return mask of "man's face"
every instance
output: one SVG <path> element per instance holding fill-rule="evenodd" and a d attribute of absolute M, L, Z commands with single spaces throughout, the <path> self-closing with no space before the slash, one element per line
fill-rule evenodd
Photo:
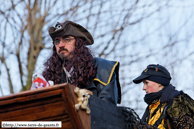
<path fill-rule="evenodd" d="M 143 90 L 145 90 L 146 94 L 147 94 L 160 91 L 162 88 L 163 90 L 164 85 L 163 87 L 161 84 L 148 80 L 144 80 L 143 83 L 144 83 Z"/>
<path fill-rule="evenodd" d="M 72 36 L 68 36 L 64 37 L 60 36 L 61 37 L 56 37 L 54 41 L 53 41 L 56 48 L 57 53 L 62 60 L 67 60 L 72 58 L 73 56 L 73 52 L 75 49 L 75 38 Z"/>

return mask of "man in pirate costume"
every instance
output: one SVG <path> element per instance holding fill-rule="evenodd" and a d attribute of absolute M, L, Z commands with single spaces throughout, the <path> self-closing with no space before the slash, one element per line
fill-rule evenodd
<path fill-rule="evenodd" d="M 184 91 L 177 91 L 174 86 L 170 84 L 171 77 L 170 74 L 166 68 L 160 65 L 156 65 L 152 64 L 153 65 L 148 65 L 146 69 L 142 72 L 140 76 L 133 80 L 133 82 L 137 84 L 141 82 L 145 83 L 144 84 L 143 88 L 146 92 L 146 96 L 145 94 L 144 100 L 148 105 L 142 118 L 142 122 L 145 122 L 154 127 L 161 129 L 193 129 L 194 127 L 194 101 L 186 94 L 182 92 Z"/>
<path fill-rule="evenodd" d="M 44 78 L 48 81 L 52 81 L 56 84 L 64 83 L 67 82 L 81 88 L 85 88 L 93 92 L 93 96 L 94 95 L 104 100 L 114 104 L 120 103 L 121 99 L 121 92 L 119 80 L 119 62 L 109 61 L 101 58 L 97 58 L 93 57 L 87 45 L 92 45 L 94 42 L 92 35 L 82 26 L 78 24 L 71 21 L 66 21 L 62 23 L 57 22 L 57 23 L 54 27 L 50 27 L 48 32 L 53 42 L 53 52 L 51 56 L 44 64 L 45 68 L 42 74 Z"/>

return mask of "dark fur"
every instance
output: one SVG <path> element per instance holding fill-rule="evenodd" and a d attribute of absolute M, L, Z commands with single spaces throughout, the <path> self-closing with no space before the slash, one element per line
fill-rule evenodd
<path fill-rule="evenodd" d="M 92 55 L 90 50 L 85 46 L 87 44 L 86 41 L 80 38 L 76 38 L 75 47 L 76 45 L 73 58 L 71 60 L 65 61 L 65 68 L 69 71 L 73 65 L 74 69 L 71 75 L 72 76 L 70 79 L 72 84 L 79 87 L 84 88 L 88 86 L 89 85 L 89 81 L 90 79 L 95 77 L 96 73 L 96 68 L 94 63 L 94 59 Z M 54 84 L 60 84 L 61 82 L 61 75 L 63 71 L 62 64 L 63 66 L 63 62 L 57 54 L 55 46 L 53 46 L 53 53 L 51 57 L 44 63 L 45 68 L 43 72 L 43 75 L 48 82 L 50 80 L 54 82 Z"/>

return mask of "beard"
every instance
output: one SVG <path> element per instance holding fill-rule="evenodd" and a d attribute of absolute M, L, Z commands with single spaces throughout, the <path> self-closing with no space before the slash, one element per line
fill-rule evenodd
<path fill-rule="evenodd" d="M 73 57 L 73 53 L 68 53 L 68 54 L 64 52 L 62 52 L 58 54 L 61 59 L 63 62 L 70 61 Z"/>
<path fill-rule="evenodd" d="M 59 52 L 59 57 L 62 58 L 60 59 L 64 61 L 68 59 L 68 55 L 65 55 L 65 52 L 61 52 L 60 54 Z"/>
<path fill-rule="evenodd" d="M 59 49 L 57 53 L 61 60 L 62 60 L 63 64 L 63 66 L 68 66 L 66 65 L 70 63 L 71 64 L 73 62 L 74 52 L 69 52 L 65 47 L 64 49 L 63 47 Z"/>
<path fill-rule="evenodd" d="M 67 56 L 65 53 L 66 51 L 68 54 L 68 50 L 65 48 L 61 47 L 58 52 L 58 54 L 62 61 L 64 61 L 68 59 L 69 57 L 70 52 Z M 62 51 L 62 52 L 61 53 L 61 51 Z M 65 51 L 65 52 L 64 53 L 64 51 Z"/>
<path fill-rule="evenodd" d="M 62 66 L 66 68 L 67 71 L 71 70 L 70 69 L 73 65 L 74 60 L 73 55 L 74 54 L 70 53 L 67 55 L 66 56 L 65 52 L 61 52 L 59 55 L 60 59 L 61 57 L 62 62 Z"/>

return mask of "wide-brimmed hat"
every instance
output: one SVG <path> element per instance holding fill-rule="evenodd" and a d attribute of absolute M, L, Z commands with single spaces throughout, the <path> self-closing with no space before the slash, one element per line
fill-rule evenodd
<path fill-rule="evenodd" d="M 139 76 L 132 81 L 137 84 L 142 82 L 142 81 L 146 79 L 149 80 L 156 82 L 165 86 L 169 84 L 171 79 L 171 78 L 170 74 L 166 68 L 158 64 L 157 65 L 153 64 L 150 65 L 149 64 L 145 70 L 143 70 L 143 71 L 140 76 Z"/>
<path fill-rule="evenodd" d="M 92 35 L 82 26 L 78 24 L 71 21 L 66 21 L 62 23 L 56 22 L 58 23 L 54 26 L 56 27 L 50 27 L 48 33 L 49 31 L 49 34 L 53 41 L 54 41 L 56 37 L 61 36 L 70 36 L 79 37 L 87 41 L 87 45 L 90 45 L 94 43 L 94 41 Z"/>

